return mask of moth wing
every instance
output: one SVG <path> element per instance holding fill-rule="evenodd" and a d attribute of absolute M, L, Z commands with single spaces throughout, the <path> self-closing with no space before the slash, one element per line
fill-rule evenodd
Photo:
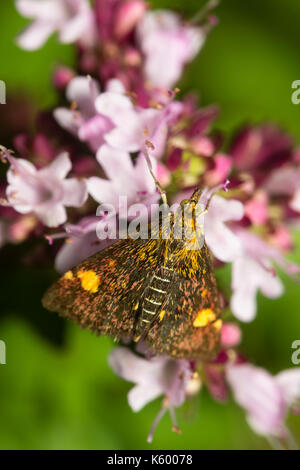
<path fill-rule="evenodd" d="M 222 322 L 220 318 L 221 310 L 218 291 L 215 278 L 212 270 L 208 270 L 200 279 L 196 276 L 191 279 L 187 279 L 180 275 L 175 275 L 167 301 L 162 307 L 157 320 L 149 331 L 145 339 L 146 343 L 156 351 L 161 354 L 166 354 L 174 357 L 210 359 L 215 357 L 219 351 L 221 330 Z"/>
<path fill-rule="evenodd" d="M 101 334 L 107 334 L 119 339 L 131 334 L 136 321 L 136 311 L 138 307 L 138 300 L 141 296 L 147 284 L 152 272 L 156 267 L 159 261 L 160 247 L 157 240 L 135 240 L 128 239 L 119 241 L 90 257 L 71 270 L 66 273 L 46 291 L 42 301 L 46 309 L 57 312 L 61 315 L 79 323 L 82 328 L 88 328 Z"/>

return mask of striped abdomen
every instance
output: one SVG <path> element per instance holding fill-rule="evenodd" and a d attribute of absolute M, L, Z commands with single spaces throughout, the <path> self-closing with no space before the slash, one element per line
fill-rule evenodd
<path fill-rule="evenodd" d="M 135 338 L 137 339 L 147 331 L 156 317 L 164 314 L 163 307 L 169 295 L 171 283 L 175 272 L 171 266 L 161 266 L 156 270 L 144 292 L 143 300 L 139 309 L 140 314 L 137 322 Z"/>

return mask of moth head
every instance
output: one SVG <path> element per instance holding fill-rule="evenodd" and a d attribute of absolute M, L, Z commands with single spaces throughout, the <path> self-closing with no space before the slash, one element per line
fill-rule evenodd
<path fill-rule="evenodd" d="M 175 219 L 175 233 L 182 233 L 182 238 L 187 246 L 186 249 L 192 250 L 201 249 L 204 241 L 204 223 L 203 216 L 205 212 L 205 208 L 200 200 L 201 190 L 196 189 L 190 199 L 183 199 L 180 204 Z"/>
<path fill-rule="evenodd" d="M 183 199 L 180 204 L 183 216 L 190 218 L 192 220 L 198 217 L 204 213 L 205 209 L 203 205 L 200 201 L 200 197 L 202 192 L 200 188 L 197 188 L 193 193 L 190 199 Z"/>

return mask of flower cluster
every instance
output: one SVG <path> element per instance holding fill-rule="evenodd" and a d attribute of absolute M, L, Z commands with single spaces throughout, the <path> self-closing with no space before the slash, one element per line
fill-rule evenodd
<path fill-rule="evenodd" d="M 17 11 L 33 21 L 16 39 L 20 47 L 31 50 L 39 49 L 53 32 L 62 43 L 73 43 L 77 54 L 77 69 L 72 70 L 62 65 L 54 70 L 53 84 L 60 95 L 62 104 L 49 112 L 41 112 L 37 119 L 35 136 L 29 132 L 16 135 L 12 144 L 20 157 L 6 147 L 0 146 L 1 160 L 8 165 L 7 182 L 2 181 L 0 244 L 22 242 L 30 237 L 35 239 L 46 236 L 51 243 L 59 244 L 54 266 L 63 273 L 88 256 L 108 246 L 113 240 L 98 241 L 95 228 L 100 219 L 96 215 L 97 203 L 112 204 L 118 212 L 120 196 L 126 196 L 130 204 L 142 202 L 148 207 L 159 198 L 151 171 L 173 203 L 190 196 L 196 187 L 206 188 L 212 195 L 205 221 L 205 240 L 213 255 L 215 269 L 229 263 L 232 268 L 231 297 L 222 292 L 224 304 L 238 320 L 246 322 L 253 320 L 256 314 L 256 295 L 259 290 L 265 297 L 276 298 L 283 294 L 284 287 L 275 270 L 278 265 L 297 281 L 300 268 L 287 260 L 286 256 L 292 249 L 291 227 L 300 222 L 300 152 L 291 138 L 273 124 L 266 124 L 243 127 L 231 140 L 231 144 L 225 148 L 223 136 L 212 127 L 219 113 L 217 106 L 199 108 L 194 97 L 180 97 L 176 85 L 185 67 L 200 52 L 208 34 L 217 22 L 213 10 L 216 2 L 210 1 L 196 19 L 186 22 L 177 14 L 166 10 L 150 10 L 144 0 L 95 0 L 93 8 L 88 0 L 16 0 Z M 295 408 L 300 399 L 300 370 L 290 369 L 273 376 L 266 371 L 249 363 L 237 350 L 241 335 L 237 324 L 223 323 L 222 345 L 217 358 L 212 362 L 177 360 L 165 356 L 157 357 L 150 351 L 133 351 L 125 346 L 118 346 L 111 354 L 109 360 L 111 366 L 119 376 L 136 384 L 127 397 L 134 412 L 158 396 L 163 395 L 162 408 L 149 435 L 149 441 L 160 418 L 168 410 L 173 420 L 173 430 L 178 431 L 174 409 L 199 391 L 204 384 L 215 399 L 225 401 L 231 389 L 238 404 L 246 410 L 249 424 L 257 432 L 271 439 L 285 439 L 290 435 L 285 423 L 287 411 Z M 226 184 L 226 191 L 216 191 Z M 147 162 L 145 148 L 150 156 Z"/>

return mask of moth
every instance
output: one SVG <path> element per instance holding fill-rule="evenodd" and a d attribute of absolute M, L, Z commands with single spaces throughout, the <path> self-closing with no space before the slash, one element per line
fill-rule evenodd
<path fill-rule="evenodd" d="M 196 190 L 189 200 L 183 200 L 180 205 L 182 210 L 170 216 L 170 230 L 167 237 L 160 221 L 157 236 L 146 239 L 122 239 L 105 249 L 90 257 L 66 273 L 48 289 L 43 298 L 44 307 L 76 322 L 83 328 L 88 328 L 102 335 L 109 335 L 118 340 L 124 339 L 143 340 L 155 354 L 164 354 L 176 358 L 194 358 L 209 359 L 215 357 L 219 350 L 222 321 L 220 317 L 221 309 L 218 290 L 212 266 L 211 255 L 204 241 L 200 245 L 196 227 L 196 208 L 199 200 L 200 190 Z M 185 223 L 189 227 L 191 236 L 179 238 L 175 238 L 175 228 L 183 227 Z"/>

